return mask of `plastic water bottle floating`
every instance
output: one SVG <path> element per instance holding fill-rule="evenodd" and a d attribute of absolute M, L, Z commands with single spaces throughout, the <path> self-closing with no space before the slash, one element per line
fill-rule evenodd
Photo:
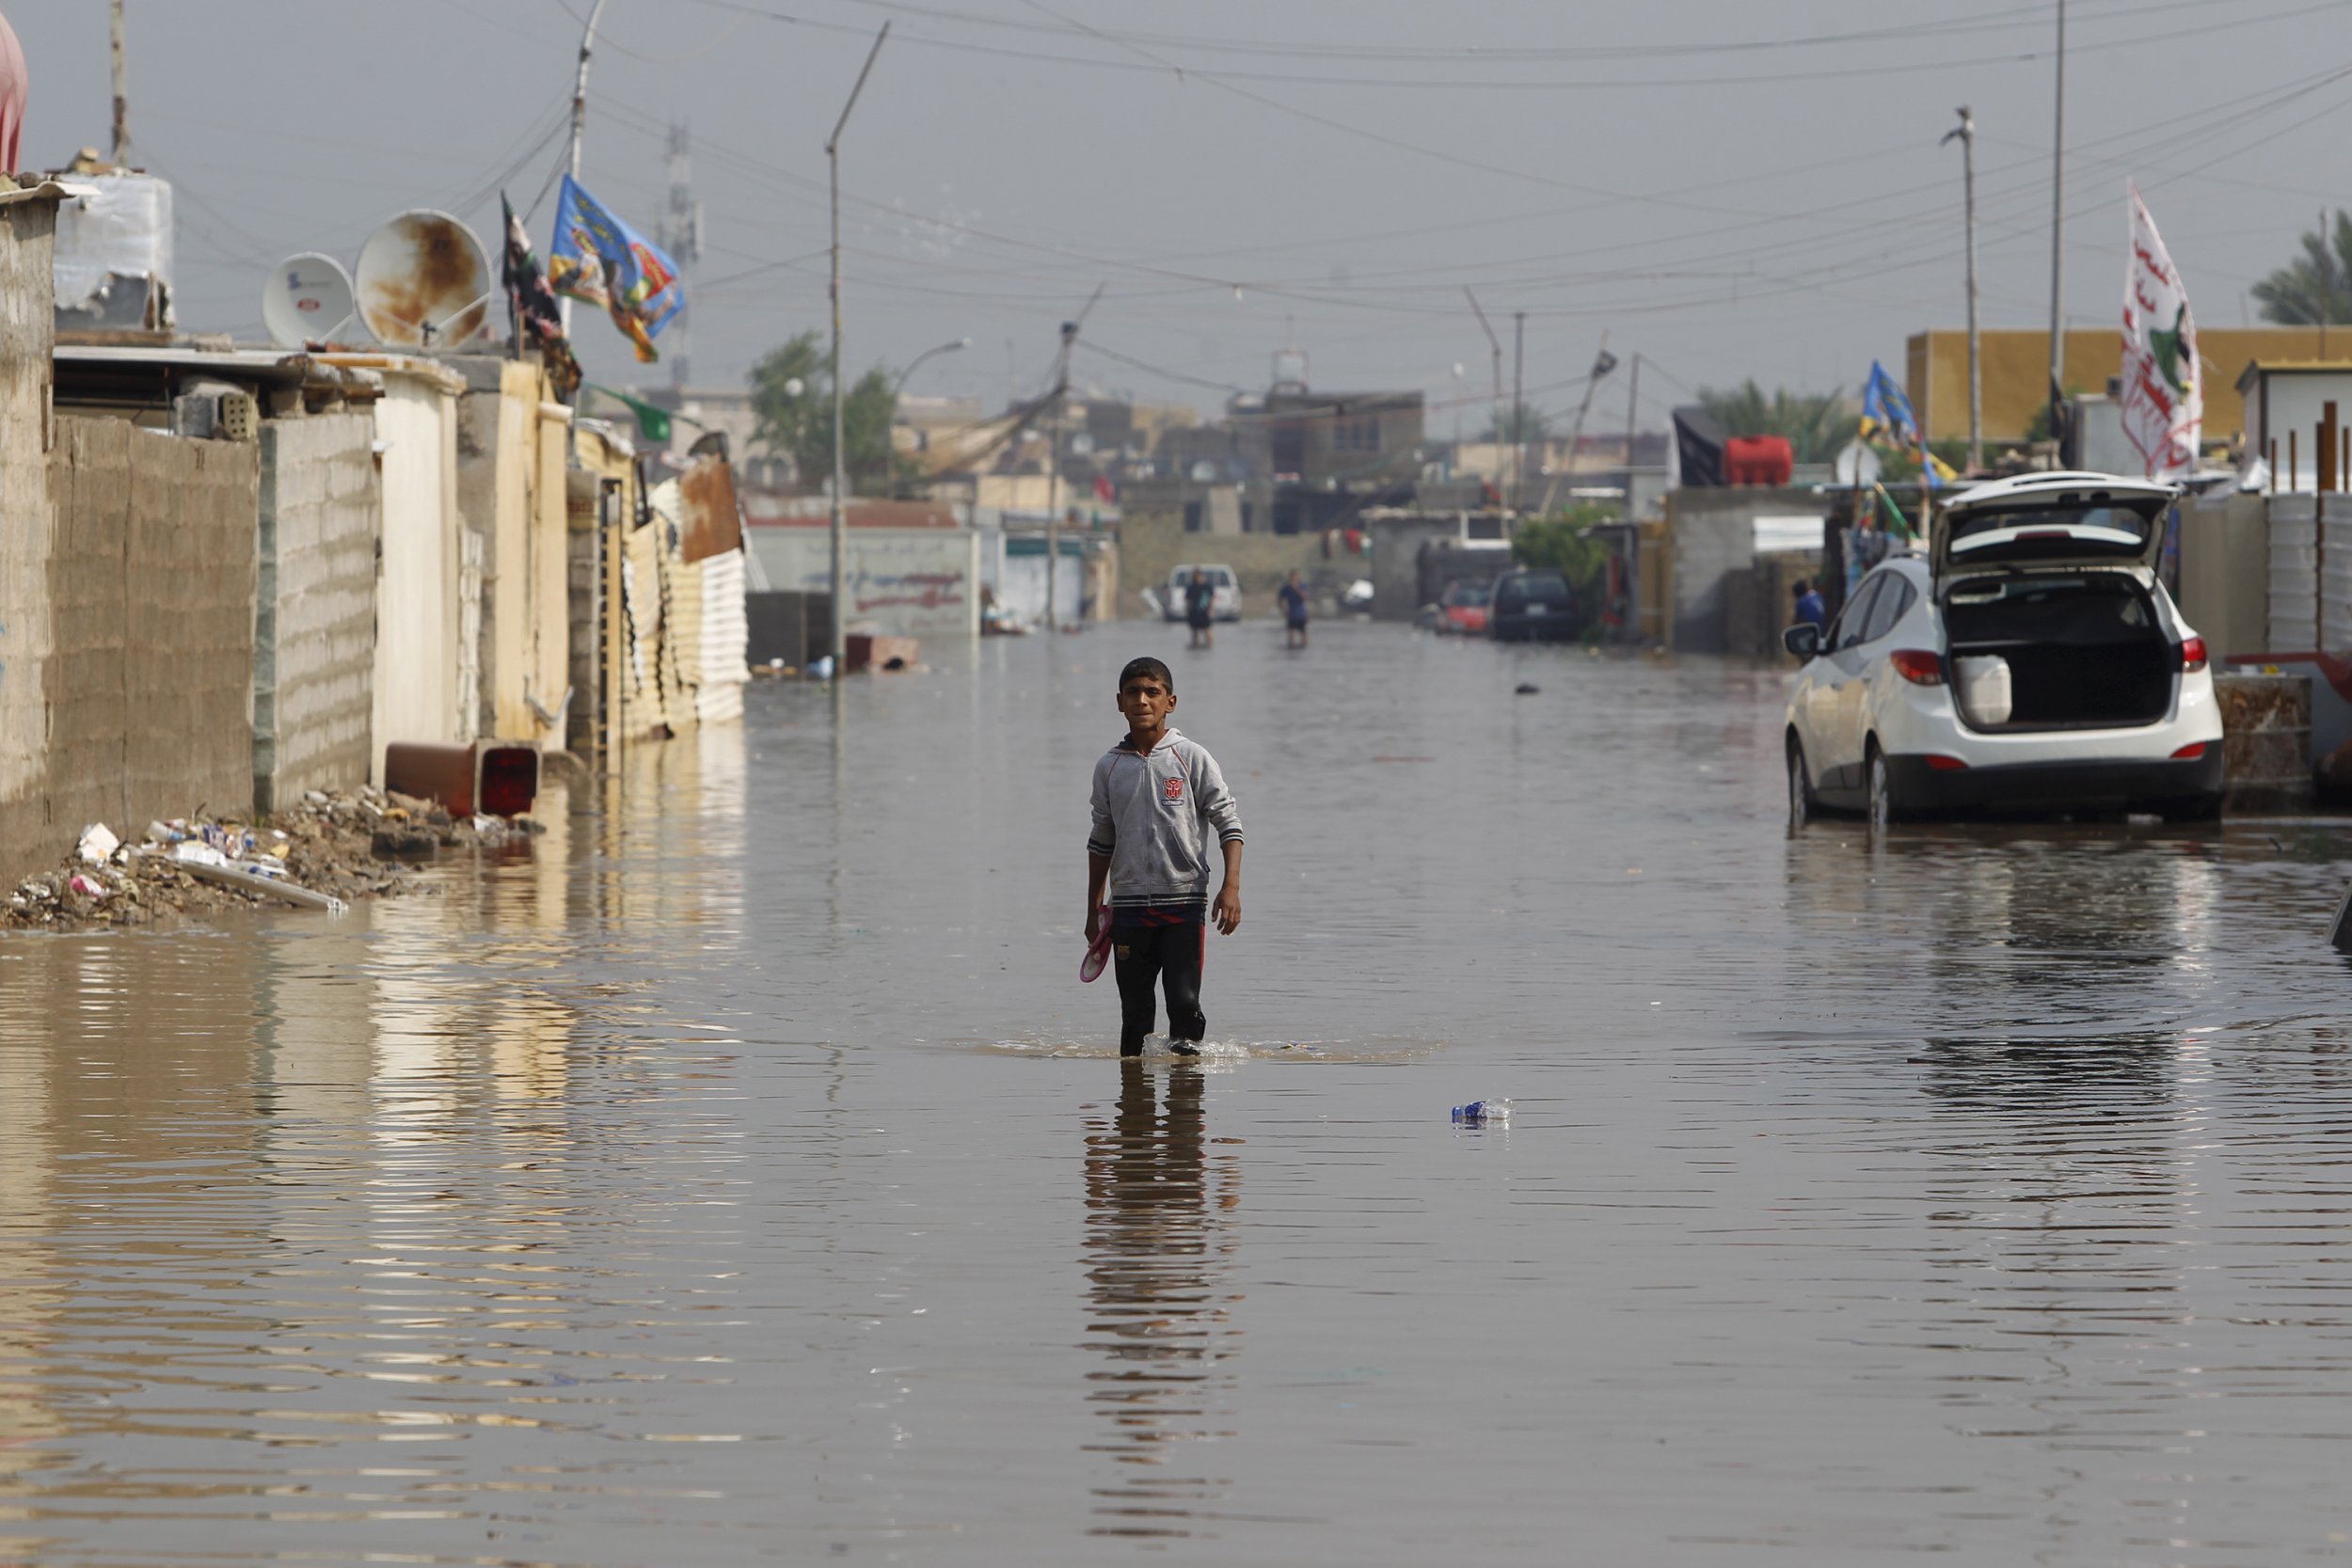
<path fill-rule="evenodd" d="M 1454 1124 L 1469 1126 L 1503 1125 L 1509 1122 L 1511 1101 L 1505 1098 L 1477 1101 L 1452 1108 L 1451 1117 Z"/>

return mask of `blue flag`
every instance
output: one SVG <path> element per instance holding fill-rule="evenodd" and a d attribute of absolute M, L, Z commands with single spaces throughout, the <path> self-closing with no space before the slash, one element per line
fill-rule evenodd
<path fill-rule="evenodd" d="M 1920 437 L 1915 416 L 1905 392 L 1894 382 L 1879 362 L 1874 361 L 1862 395 L 1861 436 L 1865 441 L 1882 441 L 1900 447 L 1918 446 Z"/>
<path fill-rule="evenodd" d="M 1957 477 L 1954 471 L 1927 450 L 1925 435 L 1906 394 L 1875 359 L 1864 388 L 1859 435 L 1866 443 L 1888 445 L 1915 451 L 1920 458 L 1922 481 L 1932 489 Z"/>
<path fill-rule="evenodd" d="M 639 362 L 653 362 L 659 357 L 651 340 L 686 304 L 675 265 L 659 247 L 612 214 L 567 175 L 563 180 L 548 262 L 548 280 L 554 292 L 607 309 L 617 327 L 633 341 Z"/>

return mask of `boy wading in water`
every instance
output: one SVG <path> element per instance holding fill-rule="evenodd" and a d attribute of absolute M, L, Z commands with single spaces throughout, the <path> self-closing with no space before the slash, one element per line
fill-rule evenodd
<path fill-rule="evenodd" d="M 1122 1006 L 1121 1055 L 1139 1055 L 1155 1021 L 1154 981 L 1165 989 L 1174 1051 L 1194 1055 L 1206 1029 L 1199 997 L 1208 920 L 1230 935 L 1241 921 L 1239 888 L 1244 836 L 1232 797 L 1211 753 L 1167 723 L 1177 701 L 1168 667 L 1153 657 L 1132 660 L 1121 672 L 1117 701 L 1130 732 L 1097 763 L 1092 779 L 1086 935 L 1090 945 L 1098 935 L 1107 883 L 1115 969 Z M 1212 907 L 1208 894 L 1212 839 L 1222 852 L 1223 881 Z"/>

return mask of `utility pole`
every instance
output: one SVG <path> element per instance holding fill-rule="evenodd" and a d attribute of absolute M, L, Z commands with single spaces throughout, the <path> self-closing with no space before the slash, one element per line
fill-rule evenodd
<path fill-rule="evenodd" d="M 1500 446 L 1502 436 L 1503 396 L 1502 391 L 1502 351 L 1498 339 L 1471 291 L 1465 284 L 1464 293 L 1483 330 L 1489 340 L 1491 354 L 1493 398 L 1492 420 L 1495 431 L 1496 443 Z"/>
<path fill-rule="evenodd" d="M 1627 521 L 1632 521 L 1632 471 L 1635 466 L 1635 451 L 1638 423 L 1638 398 L 1641 357 L 1637 351 L 1630 361 L 1625 466 L 1627 472 Z"/>
<path fill-rule="evenodd" d="M 1525 311 L 1515 312 L 1515 334 L 1513 385 L 1513 467 L 1509 505 L 1514 514 L 1519 509 L 1525 479 L 1525 426 L 1523 394 L 1523 354 Z"/>
<path fill-rule="evenodd" d="M 1047 631 L 1058 635 L 1060 626 L 1058 611 L 1058 550 L 1060 515 L 1058 494 L 1058 448 L 1063 435 L 1069 386 L 1070 356 L 1084 320 L 1104 291 L 1100 283 L 1076 319 L 1061 323 L 1053 393 L 1053 418 L 1047 457 L 1048 492 L 1046 546 Z"/>
<path fill-rule="evenodd" d="M 129 156 L 129 148 L 124 0 L 111 0 L 110 22 L 112 84 L 112 130 L 111 161 L 116 167 L 125 166 Z"/>
<path fill-rule="evenodd" d="M 2049 393 L 2053 433 L 2058 428 L 2058 405 L 2063 394 L 2062 367 L 2063 182 L 2066 0 L 2058 0 L 2054 146 L 2053 152 L 2053 197 L 2049 369 Z"/>
<path fill-rule="evenodd" d="M 701 260 L 704 210 L 692 196 L 691 169 L 691 133 L 688 123 L 675 121 L 669 130 L 669 206 L 661 229 L 661 244 L 682 273 Z M 691 330 L 693 309 L 690 300 L 671 325 L 672 386 L 682 392 L 689 381 L 691 346 Z"/>
<path fill-rule="evenodd" d="M 2328 355 L 2327 329 L 2333 313 L 2334 299 L 2334 260 L 2330 248 L 2326 207 L 2320 208 L 2319 226 L 2321 277 L 2320 308 L 2317 313 L 2319 327 L 2319 356 L 2324 361 Z"/>
<path fill-rule="evenodd" d="M 1963 180 L 1966 244 L 1967 341 L 1969 390 L 1969 432 L 1968 463 L 1971 471 L 1982 467 L 1979 293 L 1978 264 L 1978 232 L 1973 162 L 1974 123 L 1969 106 L 1959 106 L 1960 124 L 1942 138 L 1942 142 L 1961 141 L 1963 151 Z"/>
<path fill-rule="evenodd" d="M 593 42 L 605 0 L 594 0 L 580 48 L 572 106 L 567 166 L 570 177 L 577 182 L 580 173 L 585 118 L 585 103 Z M 558 301 L 561 325 L 567 339 L 571 328 L 573 301 L 568 294 Z"/>
<path fill-rule="evenodd" d="M 839 209 L 838 146 L 850 115 L 891 26 L 886 20 L 876 37 L 825 150 L 829 161 L 831 231 L 830 292 L 832 340 L 831 374 L 833 400 L 833 472 L 830 515 L 830 554 L 831 654 L 835 681 L 842 676 L 846 653 L 844 570 L 846 469 L 844 427 L 845 371 L 842 350 L 842 291 Z"/>

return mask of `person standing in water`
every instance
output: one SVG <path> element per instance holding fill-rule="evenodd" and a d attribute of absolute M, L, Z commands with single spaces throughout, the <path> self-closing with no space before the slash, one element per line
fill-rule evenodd
<path fill-rule="evenodd" d="M 1165 990 L 1173 1051 L 1195 1055 L 1206 1027 L 1199 998 L 1208 923 L 1230 936 L 1241 922 L 1240 878 L 1244 835 L 1232 796 L 1212 754 L 1168 724 L 1177 702 L 1169 669 L 1156 658 L 1139 657 L 1122 669 L 1116 701 L 1129 732 L 1097 762 L 1092 777 L 1086 935 L 1090 946 L 1101 931 L 1106 889 L 1115 968 L 1122 1012 L 1120 1055 L 1138 1056 L 1156 1019 L 1155 981 Z M 1212 904 L 1208 893 L 1212 840 L 1221 851 L 1224 879 Z"/>
<path fill-rule="evenodd" d="M 1284 612 L 1286 631 L 1286 647 L 1305 648 L 1308 641 L 1309 608 L 1299 571 L 1293 569 L 1278 592 L 1278 597 Z"/>
<path fill-rule="evenodd" d="M 1214 590 L 1204 571 L 1197 567 L 1186 589 L 1187 604 L 1187 620 L 1191 635 L 1189 646 L 1197 648 L 1213 648 Z"/>

